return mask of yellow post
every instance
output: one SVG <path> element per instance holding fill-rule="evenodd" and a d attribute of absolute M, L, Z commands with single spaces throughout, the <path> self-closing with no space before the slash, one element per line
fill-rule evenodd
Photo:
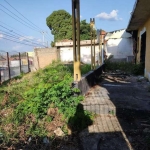
<path fill-rule="evenodd" d="M 74 60 L 74 81 L 76 82 L 81 80 L 81 73 L 80 64 L 81 66 L 80 59 L 80 0 L 72 0 L 72 14 L 73 30 L 73 54 L 74 58 L 73 56 Z"/>

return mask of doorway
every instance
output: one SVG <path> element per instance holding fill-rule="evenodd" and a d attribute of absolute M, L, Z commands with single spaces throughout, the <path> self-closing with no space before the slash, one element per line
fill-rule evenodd
<path fill-rule="evenodd" d="M 144 32 L 141 36 L 141 45 L 140 58 L 140 63 L 142 64 L 143 70 L 143 74 L 144 72 L 145 67 L 145 63 L 146 49 L 146 32 Z"/>

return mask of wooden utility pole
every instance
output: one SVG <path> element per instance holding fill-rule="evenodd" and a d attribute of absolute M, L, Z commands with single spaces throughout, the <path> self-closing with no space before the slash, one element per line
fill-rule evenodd
<path fill-rule="evenodd" d="M 94 70 L 95 68 L 95 35 L 96 37 L 95 32 L 95 28 L 94 30 L 95 23 L 95 19 L 93 18 L 94 19 L 90 18 L 90 24 L 91 32 L 90 30 L 91 34 L 91 70 Z"/>
<path fill-rule="evenodd" d="M 80 81 L 81 79 L 81 75 L 80 64 L 81 66 L 80 57 L 80 0 L 72 0 L 72 17 L 73 33 L 73 51 L 74 67 L 74 81 Z"/>

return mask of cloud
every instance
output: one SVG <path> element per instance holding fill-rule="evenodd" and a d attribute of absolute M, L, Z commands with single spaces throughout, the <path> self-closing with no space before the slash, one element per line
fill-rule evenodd
<path fill-rule="evenodd" d="M 22 36 L 24 37 L 20 37 L 19 40 L 22 41 L 29 40 L 33 40 L 35 38 L 32 36 Z"/>
<path fill-rule="evenodd" d="M 0 34 L 0 39 L 2 39 L 4 37 L 3 34 Z"/>
<path fill-rule="evenodd" d="M 16 45 L 11 48 L 14 50 L 18 50 L 24 46 L 21 45 Z"/>
<path fill-rule="evenodd" d="M 81 18 L 82 18 L 81 14 L 80 17 Z"/>
<path fill-rule="evenodd" d="M 113 10 L 109 13 L 103 12 L 95 16 L 98 18 L 102 20 L 116 21 L 121 20 L 123 19 L 121 18 L 119 18 L 118 15 L 118 10 Z"/>

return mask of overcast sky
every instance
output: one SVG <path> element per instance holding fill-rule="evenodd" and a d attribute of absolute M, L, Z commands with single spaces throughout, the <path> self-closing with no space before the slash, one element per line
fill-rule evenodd
<path fill-rule="evenodd" d="M 0 0 L 0 50 L 7 51 L 33 51 L 34 47 L 38 44 L 39 47 L 42 47 L 43 43 L 43 34 L 40 32 L 44 32 L 45 42 L 46 43 L 50 44 L 50 41 L 54 39 L 49 29 L 46 24 L 46 18 L 55 10 L 63 9 L 67 11 L 71 14 L 72 11 L 71 0 Z M 90 18 L 95 18 L 96 24 L 96 29 L 102 29 L 106 31 L 110 31 L 122 29 L 127 27 L 135 1 L 136 0 L 80 0 L 81 17 L 82 21 L 85 18 L 88 23 L 90 20 Z M 27 45 L 20 44 L 22 43 Z"/>

